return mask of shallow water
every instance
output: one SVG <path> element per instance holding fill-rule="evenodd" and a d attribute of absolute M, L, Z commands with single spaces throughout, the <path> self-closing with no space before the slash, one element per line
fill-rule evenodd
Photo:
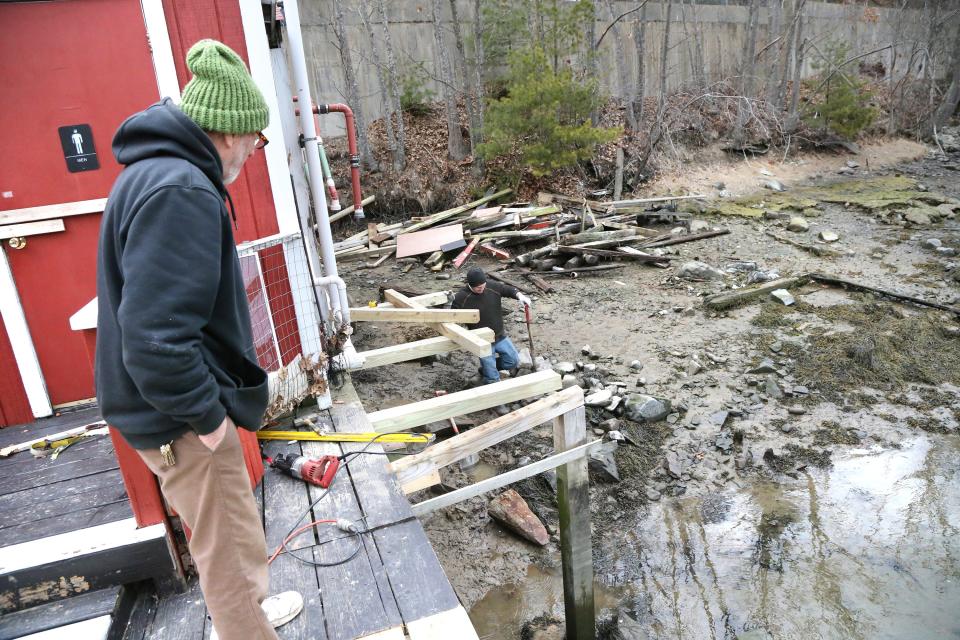
<path fill-rule="evenodd" d="M 833 454 L 834 467 L 828 470 L 808 469 L 782 484 L 760 483 L 739 492 L 657 503 L 639 517 L 634 529 L 609 533 L 623 539 L 603 547 L 616 550 L 612 563 L 621 612 L 636 618 L 650 638 L 782 638 L 799 639 L 960 638 L 960 437 L 924 436 L 904 442 L 900 449 L 853 449 Z M 543 611 L 562 616 L 562 595 L 547 600 L 529 592 L 554 590 L 537 579 L 509 595 L 510 588 L 495 590 L 475 606 L 471 615 L 486 640 L 517 637 L 520 624 Z M 494 629 L 484 624 L 490 617 L 498 619 Z M 603 606 L 610 606 L 608 589 Z"/>

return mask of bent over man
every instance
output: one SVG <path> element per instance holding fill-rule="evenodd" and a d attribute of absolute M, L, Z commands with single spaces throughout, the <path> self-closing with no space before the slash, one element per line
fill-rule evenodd
<path fill-rule="evenodd" d="M 450 307 L 456 309 L 479 309 L 480 318 L 478 323 L 468 325 L 470 329 L 481 328 L 491 328 L 495 335 L 491 356 L 480 357 L 480 371 L 483 384 L 495 383 L 500 380 L 499 370 L 509 371 L 515 373 L 519 363 L 519 354 L 504 329 L 502 313 L 502 297 L 516 298 L 523 306 L 531 307 L 531 300 L 514 287 L 493 281 L 488 281 L 485 273 L 479 266 L 468 270 L 465 286 L 455 294 Z"/>
<path fill-rule="evenodd" d="M 187 53 L 187 65 L 194 76 L 184 89 L 180 108 L 168 98 L 126 119 L 115 135 L 112 152 L 124 168 L 110 192 L 102 222 L 98 262 L 98 333 L 96 361 L 97 396 L 104 419 L 119 431 L 159 479 L 162 493 L 193 533 L 189 545 L 216 635 L 226 640 L 277 639 L 274 627 L 289 621 L 302 610 L 303 598 L 293 591 L 268 598 L 267 546 L 256 502 L 252 494 L 237 428 L 259 429 L 267 404 L 267 375 L 257 364 L 246 297 L 232 230 L 235 220 L 227 188 L 238 176 L 246 160 L 267 142 L 261 131 L 268 125 L 269 109 L 239 56 L 222 43 L 203 39 Z"/>

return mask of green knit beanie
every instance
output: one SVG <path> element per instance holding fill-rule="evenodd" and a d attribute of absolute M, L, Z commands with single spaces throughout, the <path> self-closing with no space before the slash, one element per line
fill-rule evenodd
<path fill-rule="evenodd" d="M 193 45 L 187 53 L 186 63 L 193 76 L 184 89 L 180 109 L 204 130 L 232 134 L 242 134 L 253 133 L 265 129 L 269 120 L 269 111 L 262 94 L 254 82 L 241 58 L 231 49 L 221 42 L 205 38 Z"/>

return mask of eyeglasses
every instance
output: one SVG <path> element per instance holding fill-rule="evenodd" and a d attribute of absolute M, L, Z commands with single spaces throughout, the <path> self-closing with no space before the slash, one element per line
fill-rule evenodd
<path fill-rule="evenodd" d="M 260 131 L 257 131 L 256 134 L 258 138 L 254 146 L 255 150 L 263 149 L 269 142 L 268 138 Z"/>

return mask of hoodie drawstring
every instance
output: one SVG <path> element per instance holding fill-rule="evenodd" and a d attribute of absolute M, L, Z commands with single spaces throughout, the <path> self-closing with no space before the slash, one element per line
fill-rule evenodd
<path fill-rule="evenodd" d="M 237 218 L 233 201 L 228 191 L 224 190 L 229 207 L 230 211 L 231 217 L 233 221 L 236 232 L 239 230 Z"/>

